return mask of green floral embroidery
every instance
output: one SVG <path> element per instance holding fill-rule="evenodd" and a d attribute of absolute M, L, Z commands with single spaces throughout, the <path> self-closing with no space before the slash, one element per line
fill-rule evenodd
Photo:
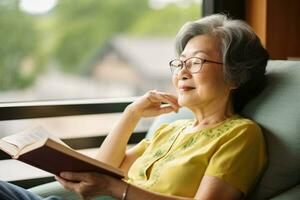
<path fill-rule="evenodd" d="M 202 134 L 203 135 L 207 137 L 212 139 L 216 138 L 229 131 L 235 124 L 234 120 L 227 122 L 216 128 L 210 129 L 208 130 L 204 130 Z"/>
<path fill-rule="evenodd" d="M 207 130 L 203 132 L 203 135 L 210 138 L 214 138 L 214 135 L 212 130 Z"/>
<path fill-rule="evenodd" d="M 176 157 L 174 155 L 170 154 L 168 155 L 164 158 L 164 162 L 168 162 L 174 159 Z"/>
<path fill-rule="evenodd" d="M 186 143 L 185 145 L 184 143 L 183 149 L 185 149 L 191 146 L 196 143 L 196 142 L 198 138 L 199 137 L 193 137 L 189 139 Z"/>
<path fill-rule="evenodd" d="M 157 167 L 154 169 L 153 170 L 151 173 L 151 182 L 150 186 L 152 186 L 156 184 L 160 177 L 160 171 L 157 169 L 162 169 L 160 168 L 162 166 L 160 166 L 158 167 Z"/>
<path fill-rule="evenodd" d="M 175 140 L 176 136 L 177 135 L 174 135 L 168 139 L 168 142 L 173 142 Z"/>
<path fill-rule="evenodd" d="M 159 149 L 155 152 L 154 157 L 161 157 L 163 154 L 163 150 Z"/>

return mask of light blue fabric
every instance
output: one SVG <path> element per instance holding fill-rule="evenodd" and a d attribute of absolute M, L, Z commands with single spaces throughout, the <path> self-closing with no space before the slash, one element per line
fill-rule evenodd
<path fill-rule="evenodd" d="M 194 117 L 193 113 L 188 109 L 186 108 L 182 108 L 180 109 L 179 109 L 178 113 L 173 112 L 171 113 L 161 115 L 156 118 L 151 126 L 148 131 L 146 135 L 147 140 L 148 139 L 152 138 L 153 135 L 156 130 L 157 129 L 158 129 L 161 124 L 166 123 L 170 123 L 175 121 L 179 119 L 193 119 Z"/>
<path fill-rule="evenodd" d="M 65 189 L 56 181 L 54 182 L 49 183 L 34 187 L 29 189 L 29 191 L 42 197 L 46 197 L 50 196 L 54 194 L 61 197 L 65 200 L 81 200 L 81 198 L 75 193 L 71 191 Z M 99 196 L 101 197 L 93 198 L 93 200 L 115 200 L 115 198 L 108 196 Z"/>
<path fill-rule="evenodd" d="M 15 185 L 2 181 L 0 181 L 0 199 L 3 200 L 44 200 L 63 200 L 63 198 L 56 196 L 49 196 L 45 198 L 43 198 L 24 189 Z"/>

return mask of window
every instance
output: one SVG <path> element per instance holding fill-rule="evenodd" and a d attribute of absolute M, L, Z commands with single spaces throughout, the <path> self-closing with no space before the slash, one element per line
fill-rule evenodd
<path fill-rule="evenodd" d="M 89 0 L 1 0 L 0 5 L 0 102 L 48 100 L 59 99 L 76 99 L 138 96 L 150 89 L 157 89 L 167 91 L 171 90 L 170 80 L 171 76 L 168 66 L 168 61 L 174 57 L 173 43 L 176 33 L 183 23 L 189 20 L 194 20 L 200 17 L 200 0 L 128 0 L 124 1 L 114 0 L 107 1 Z"/>
<path fill-rule="evenodd" d="M 200 0 L 112 0 L 106 1 L 92 0 L 0 0 L 0 105 L 15 116 L 20 117 L 9 109 L 11 105 L 25 104 L 36 105 L 47 108 L 48 104 L 57 106 L 57 101 L 50 100 L 67 100 L 57 107 L 69 106 L 73 99 L 84 99 L 79 101 L 87 106 L 88 102 L 98 102 L 105 98 L 138 96 L 150 89 L 157 89 L 167 91 L 171 90 L 169 66 L 168 61 L 174 58 L 173 41 L 176 33 L 183 23 L 200 17 Z M 41 126 L 51 133 L 65 140 L 82 142 L 91 139 L 97 143 L 99 136 L 107 134 L 121 115 L 116 113 L 55 117 L 50 115 L 46 117 L 34 118 L 33 113 L 43 113 L 44 109 L 36 108 L 32 110 L 25 109 L 31 118 L 10 120 L 3 111 L 4 120 L 0 121 L 1 137 L 34 127 Z M 1 174 L 0 180 L 21 180 L 45 175 L 31 168 L 21 175 L 17 172 L 24 168 L 12 160 L 2 160 L 0 164 L 3 169 L 10 169 L 11 174 Z M 153 119 L 142 119 L 134 131 L 139 132 L 146 131 Z M 85 153 L 91 154 L 96 153 L 95 149 L 84 149 Z M 47 101 L 45 102 L 24 102 L 26 101 Z M 50 113 L 56 113 L 53 109 Z"/>

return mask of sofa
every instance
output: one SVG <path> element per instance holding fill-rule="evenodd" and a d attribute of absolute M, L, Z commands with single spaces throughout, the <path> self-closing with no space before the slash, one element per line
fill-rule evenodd
<path fill-rule="evenodd" d="M 243 110 L 241 114 L 256 121 L 262 127 L 267 146 L 268 160 L 268 164 L 265 171 L 253 190 L 246 199 L 253 200 L 268 199 L 277 200 L 293 200 L 300 199 L 300 61 L 268 61 L 267 74 L 268 81 L 267 85 L 261 94 L 249 102 Z M 75 194 L 64 190 L 57 182 L 53 182 L 29 189 L 33 192 L 44 196 L 56 194 L 56 195 L 63 196 L 67 199 L 78 199 Z M 161 123 L 174 121 L 174 120 L 193 117 L 191 112 L 186 109 L 181 109 L 177 114 L 173 113 L 162 115 L 156 118 L 148 131 L 146 137 L 150 138 L 152 134 Z M 110 197 L 100 197 L 96 199 L 113 199 Z"/>

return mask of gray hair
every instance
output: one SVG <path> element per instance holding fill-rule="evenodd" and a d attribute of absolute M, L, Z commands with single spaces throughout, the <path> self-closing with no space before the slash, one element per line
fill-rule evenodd
<path fill-rule="evenodd" d="M 265 70 L 268 58 L 269 57 L 267 52 L 261 44 L 260 40 L 250 26 L 240 20 L 233 20 L 222 14 L 213 14 L 215 15 L 208 16 L 195 21 L 188 22 L 181 28 L 176 37 L 176 51 L 177 55 L 181 54 L 190 39 L 198 35 L 210 35 L 216 37 L 220 42 L 220 52 L 223 57 L 223 69 L 225 81 L 232 83 L 239 88 L 232 92 L 233 101 L 233 105 L 236 111 L 240 111 L 247 101 L 258 94 L 265 82 Z"/>

